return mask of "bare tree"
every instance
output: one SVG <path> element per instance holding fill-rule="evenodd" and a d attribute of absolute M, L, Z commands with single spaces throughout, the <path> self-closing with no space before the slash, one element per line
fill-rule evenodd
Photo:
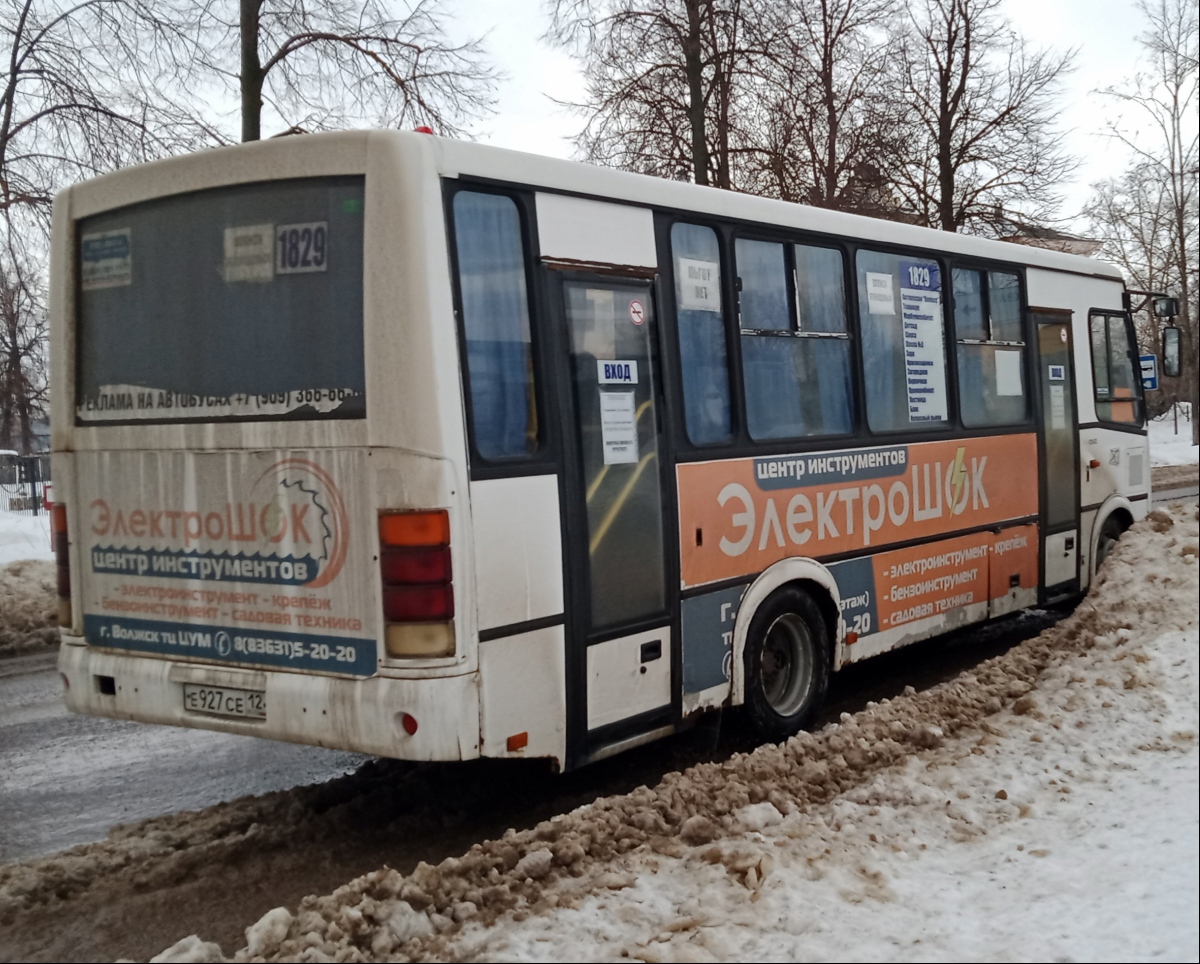
<path fill-rule="evenodd" d="M 1145 50 L 1144 69 L 1126 84 L 1104 90 L 1127 110 L 1109 127 L 1113 136 L 1133 153 L 1133 164 L 1121 178 L 1098 186 L 1097 195 L 1087 212 L 1106 239 L 1105 254 L 1123 267 L 1136 286 L 1151 290 L 1166 290 L 1179 296 L 1181 313 L 1176 322 L 1182 331 L 1184 372 L 1183 396 L 1191 399 L 1193 443 L 1200 442 L 1198 348 L 1200 245 L 1200 89 L 1200 26 L 1194 0 L 1140 0 L 1138 7 L 1149 23 L 1140 40 Z"/>
<path fill-rule="evenodd" d="M 1169 184 L 1159 177 L 1156 167 L 1143 163 L 1133 166 L 1123 174 L 1093 186 L 1094 194 L 1083 213 L 1089 223 L 1090 233 L 1104 241 L 1100 255 L 1121 268 L 1131 288 L 1146 291 L 1175 291 L 1178 287 L 1174 267 L 1174 222 Z M 1135 312 L 1134 319 L 1140 345 L 1146 350 L 1156 351 L 1160 336 L 1160 322 L 1147 303 Z M 1165 383 L 1160 407 L 1165 408 L 1176 399 L 1178 387 Z M 1157 415 L 1155 399 L 1147 399 L 1152 411 Z"/>
<path fill-rule="evenodd" d="M 738 155 L 746 150 L 737 130 L 738 105 L 762 78 L 760 66 L 772 45 L 772 28 L 780 24 L 768 5 L 754 0 L 552 0 L 549 38 L 582 59 L 587 87 L 587 102 L 575 106 L 586 116 L 586 125 L 576 142 L 586 159 L 625 169 L 729 189 L 736 187 Z"/>
<path fill-rule="evenodd" d="M 999 0 L 908 0 L 909 20 L 898 57 L 901 84 L 909 101 L 910 153 L 897 166 L 902 193 L 925 223 L 947 231 L 986 230 L 991 222 L 1002 219 L 1005 205 L 1019 210 L 1026 221 L 1044 220 L 1059 203 L 1054 188 L 1075 166 L 1062 149 L 1054 126 L 1060 82 L 1074 55 L 1031 50 L 998 13 Z"/>
<path fill-rule="evenodd" d="M 44 413 L 46 382 L 44 277 L 38 266 L 45 262 L 50 205 L 55 192 L 70 182 L 122 166 L 217 142 L 221 135 L 198 115 L 172 85 L 174 58 L 181 53 L 181 38 L 159 8 L 140 0 L 0 0 L 0 40 L 5 55 L 0 73 L 0 325 L 0 446 L 28 450 L 32 442 L 32 421 Z"/>
<path fill-rule="evenodd" d="M 196 45 L 195 75 L 212 77 L 239 99 L 243 142 L 261 138 L 264 106 L 281 126 L 277 134 L 360 126 L 430 125 L 442 133 L 462 134 L 470 123 L 491 111 L 496 72 L 484 62 L 480 40 L 450 43 L 436 0 L 413 0 L 398 14 L 390 0 L 238 0 L 236 4 L 219 4 L 210 0 L 174 0 L 180 23 L 188 22 Z"/>
<path fill-rule="evenodd" d="M 182 100 L 171 95 L 169 80 L 171 53 L 179 37 L 149 4 L 134 0 L 0 0 L 0 31 L 5 53 L 0 92 L 0 207 L 11 224 L 14 217 L 21 221 L 19 235 L 28 229 L 27 214 L 44 221 L 54 192 L 69 182 L 128 164 L 211 143 L 220 136 Z"/>
<path fill-rule="evenodd" d="M 885 173 L 903 135 L 903 113 L 887 67 L 897 52 L 886 29 L 900 12 L 897 0 L 793 0 L 776 8 L 785 28 L 775 31 L 774 55 L 763 64 L 769 81 L 758 89 L 749 110 L 753 120 L 744 125 L 755 132 L 750 140 L 749 163 L 755 174 L 752 191 L 824 207 L 890 217 L 900 216 Z"/>
<path fill-rule="evenodd" d="M 31 454 L 34 440 L 33 422 L 45 413 L 47 398 L 47 379 L 45 347 L 48 325 L 46 308 L 42 297 L 43 285 L 29 267 L 11 255 L 0 260 L 0 449 L 15 449 L 24 454 Z"/>

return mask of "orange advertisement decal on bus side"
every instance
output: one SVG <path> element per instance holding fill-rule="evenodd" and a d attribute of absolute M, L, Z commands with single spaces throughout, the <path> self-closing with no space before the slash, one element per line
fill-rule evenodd
<path fill-rule="evenodd" d="M 1038 581 L 1037 525 L 1029 524 L 959 536 L 834 563 L 829 567 L 838 585 L 842 615 L 847 631 L 860 639 L 935 617 L 949 617 L 954 611 L 973 606 L 987 607 L 991 601 L 1002 599 L 1014 591 L 1035 589 Z M 974 619 L 985 617 L 987 608 L 975 611 Z"/>
<path fill-rule="evenodd" d="M 1038 512 L 1036 435 L 1030 434 L 941 441 L 678 465 L 682 581 L 684 588 L 757 573 L 781 559 L 793 556 L 821 557 L 851 552 L 872 552 L 889 544 L 1032 516 Z"/>

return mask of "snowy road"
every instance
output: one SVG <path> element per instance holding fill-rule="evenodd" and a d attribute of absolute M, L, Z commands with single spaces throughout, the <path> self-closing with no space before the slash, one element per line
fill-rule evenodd
<path fill-rule="evenodd" d="M 0 679 L 0 942 L 0 961 L 57 961 L 147 957 L 186 934 L 198 931 L 231 945 L 266 909 L 329 889 L 383 864 L 409 871 L 420 860 L 436 863 L 510 827 L 526 827 L 609 794 L 657 784 L 665 773 L 751 749 L 745 735 L 717 718 L 690 733 L 563 776 L 505 761 L 435 766 L 374 762 L 339 780 L 312 764 L 320 750 L 191 731 L 69 716 L 58 705 L 57 674 L 45 658 L 20 663 L 32 671 Z M 923 690 L 1019 643 L 1060 619 L 1062 614 L 1035 611 L 996 625 L 957 634 L 872 660 L 837 675 L 822 722 L 860 711 L 870 701 L 894 697 L 911 685 Z M 84 841 L 103 841 L 40 861 L 3 866 L 19 854 L 44 853 Z M 278 794 L 212 806 L 216 801 L 300 783 L 310 784 Z M 199 814 L 155 817 L 104 837 L 111 824 L 203 807 Z M 27 911 L 5 903 L 5 889 L 31 894 Z M 0 660 L 0 674 L 18 662 Z"/>
<path fill-rule="evenodd" d="M 883 701 L 784 743 L 668 775 L 657 786 L 640 788 L 473 847 L 461 856 L 405 874 L 385 867 L 290 907 L 284 902 L 248 928 L 229 959 L 208 935 L 186 937 L 158 961 L 498 960 L 529 961 L 998 960 L 1196 961 L 1200 768 L 1198 762 L 1197 510 L 1194 505 L 1155 512 L 1123 538 L 1087 599 L 1060 625 L 941 686 Z"/>
<path fill-rule="evenodd" d="M 1188 484 L 1155 489 L 1152 495 L 1152 504 L 1157 507 L 1169 504 L 1173 502 L 1187 500 L 1194 501 L 1200 491 L 1200 486 L 1195 482 Z"/>
<path fill-rule="evenodd" d="M 369 758 L 360 755 L 223 734 L 72 715 L 62 705 L 60 678 L 54 668 L 55 653 L 0 660 L 0 815 L 0 863 L 48 854 L 78 844 L 101 840 L 111 826 L 160 815 L 195 810 L 247 795 L 321 783 L 354 771 Z M 916 651 L 862 665 L 836 679 L 823 717 L 829 720 L 861 708 L 867 700 L 893 695 L 907 683 L 923 688 L 1042 630 L 1059 616 L 1035 611 L 1011 621 L 928 643 Z M 686 765 L 688 750 L 675 764 Z"/>
<path fill-rule="evenodd" d="M 54 653 L 20 657 L 0 662 L 0 845 L 0 863 L 35 856 L 103 838 L 110 826 L 161 814 L 203 808 L 224 800 L 328 780 L 356 769 L 366 758 L 357 755 L 201 731 L 147 726 L 128 722 L 73 716 L 64 709 Z"/>

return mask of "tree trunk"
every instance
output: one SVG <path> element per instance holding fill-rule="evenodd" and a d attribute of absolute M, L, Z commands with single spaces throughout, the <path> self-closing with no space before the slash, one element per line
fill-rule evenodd
<path fill-rule="evenodd" d="M 687 80 L 689 101 L 688 105 L 691 139 L 692 160 L 695 184 L 708 185 L 709 156 L 706 139 L 705 108 L 703 90 L 700 6 L 702 0 L 686 0 L 685 4 L 688 22 L 688 29 L 684 52 L 685 73 Z"/>
<path fill-rule="evenodd" d="M 937 160 L 939 197 L 937 206 L 940 230 L 953 232 L 957 230 L 954 198 L 956 173 L 953 165 L 951 139 L 949 118 L 944 111 L 939 121 L 939 128 Z"/>
<path fill-rule="evenodd" d="M 823 194 L 822 206 L 830 208 L 838 208 L 835 199 L 838 187 L 837 168 L 837 146 L 839 122 L 833 73 L 834 63 L 834 52 L 828 38 L 828 27 L 826 24 L 825 41 L 821 63 L 821 80 L 827 127 L 826 154 L 824 161 Z"/>
<path fill-rule="evenodd" d="M 242 122 L 242 142 L 257 141 L 261 136 L 260 126 L 262 102 L 261 94 L 263 78 L 258 48 L 260 7 L 262 0 L 240 0 L 241 98 Z"/>

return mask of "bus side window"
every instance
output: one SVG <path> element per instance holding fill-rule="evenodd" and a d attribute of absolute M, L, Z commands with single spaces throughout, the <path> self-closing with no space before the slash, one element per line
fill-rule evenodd
<path fill-rule="evenodd" d="M 1137 425 L 1142 424 L 1142 395 L 1139 372 L 1135 369 L 1134 358 L 1136 350 L 1126 316 L 1119 314 L 1093 314 L 1090 319 L 1090 330 L 1097 418 L 1103 421 Z"/>
<path fill-rule="evenodd" d="M 670 228 L 675 282 L 678 335 L 686 430 L 691 443 L 699 445 L 731 441 L 732 437 L 728 364 L 722 297 L 719 245 L 713 228 L 677 222 Z"/>
<path fill-rule="evenodd" d="M 859 250 L 855 258 L 862 337 L 861 349 L 864 373 L 868 423 L 874 432 L 947 427 L 948 419 L 945 339 L 943 317 L 943 289 L 940 266 L 936 261 L 918 256 Z"/>
<path fill-rule="evenodd" d="M 841 253 L 834 249 L 740 239 L 735 244 L 739 285 L 739 313 L 748 428 L 752 439 L 761 440 L 850 433 L 855 425 Z"/>
<path fill-rule="evenodd" d="M 1005 272 L 990 272 L 955 268 L 952 273 L 960 407 L 963 423 L 967 427 L 1001 426 L 1022 423 L 1028 418 L 1028 403 L 1024 380 L 1026 346 L 1021 327 L 1019 276 Z"/>
<path fill-rule="evenodd" d="M 534 387 L 525 255 L 519 213 L 515 201 L 505 195 L 459 191 L 453 199 L 456 252 L 467 353 L 466 364 L 471 406 L 471 417 L 476 449 L 485 459 L 498 460 L 531 455 L 538 449 L 538 424 Z"/>

